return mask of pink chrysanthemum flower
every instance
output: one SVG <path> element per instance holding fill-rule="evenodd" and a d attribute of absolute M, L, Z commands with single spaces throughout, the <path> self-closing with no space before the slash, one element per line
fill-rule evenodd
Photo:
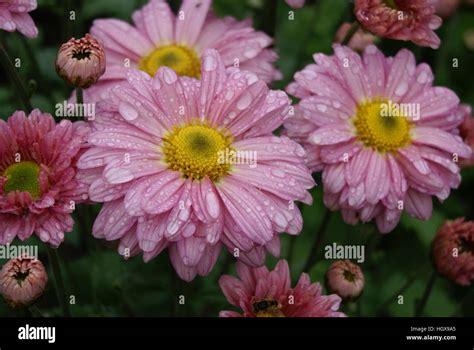
<path fill-rule="evenodd" d="M 31 257 L 24 256 L 9 260 L 2 268 L 0 272 L 0 293 L 11 307 L 19 307 L 28 306 L 43 294 L 48 280 L 48 276 L 45 268 L 41 261 Z"/>
<path fill-rule="evenodd" d="M 438 0 L 356 0 L 354 10 L 355 15 L 362 26 L 376 35 L 387 38 L 406 41 L 411 41 L 420 46 L 428 46 L 436 50 L 440 45 L 440 38 L 433 32 L 440 27 L 442 23 L 442 19 L 435 14 L 436 10 L 436 5 Z"/>
<path fill-rule="evenodd" d="M 335 55 L 331 56 L 320 54 L 313 55 L 316 62 L 295 75 L 295 82 L 289 85 L 287 91 L 301 99 L 294 118 L 289 118 L 285 125 L 288 135 L 307 147 L 309 167 L 315 171 L 323 171 L 324 199 L 325 205 L 332 210 L 341 210 L 344 220 L 348 223 L 367 222 L 375 219 L 380 232 L 390 232 L 397 224 L 403 210 L 420 219 L 426 220 L 432 215 L 432 195 L 442 201 L 448 197 L 451 188 L 457 188 L 461 180 L 457 160 L 471 156 L 471 150 L 458 135 L 458 127 L 465 116 L 457 96 L 447 88 L 432 86 L 433 74 L 426 64 L 416 65 L 415 58 L 410 51 L 403 49 L 394 57 L 387 58 L 373 45 L 367 48 L 362 57 L 347 47 L 334 45 Z"/>
<path fill-rule="evenodd" d="M 72 231 L 73 223 L 71 215 L 75 204 L 87 199 L 87 188 L 76 181 L 76 173 L 75 162 L 82 145 L 87 135 L 88 129 L 83 123 L 73 123 L 66 121 L 56 124 L 51 115 L 35 109 L 28 117 L 21 111 L 16 112 L 6 121 L 0 120 L 0 244 L 4 245 L 12 242 L 15 237 L 25 240 L 35 232 L 42 241 L 56 248 L 64 240 L 64 233 Z"/>
<path fill-rule="evenodd" d="M 38 34 L 38 30 L 34 22 L 29 13 L 37 8 L 37 0 L 0 0 L 0 29 L 10 32 L 18 31 L 29 38 L 35 38 Z"/>
<path fill-rule="evenodd" d="M 196 274 L 207 275 L 215 263 L 222 243 L 234 254 L 247 263 L 256 266 L 263 264 L 266 250 L 277 256 L 279 252 L 278 232 L 298 233 L 303 225 L 299 209 L 291 202 L 296 200 L 311 203 L 311 197 L 307 190 L 315 184 L 304 162 L 304 149 L 288 138 L 272 136 L 272 132 L 280 126 L 289 112 L 290 99 L 283 91 L 271 91 L 255 74 L 228 68 L 215 50 L 209 50 L 204 54 L 200 80 L 177 76 L 174 70 L 162 66 L 154 78 L 141 71 L 131 69 L 126 83 L 111 90 L 110 99 L 99 104 L 94 129 L 88 140 L 92 147 L 81 157 L 78 166 L 85 170 L 84 178 L 91 183 L 89 194 L 92 200 L 106 203 L 95 223 L 93 232 L 96 237 L 110 240 L 121 239 L 120 254 L 128 256 L 143 252 L 147 262 L 169 246 L 172 264 L 181 278 L 190 281 Z"/>
<path fill-rule="evenodd" d="M 291 288 L 291 278 L 287 260 L 280 260 L 273 271 L 269 271 L 266 267 L 252 268 L 237 262 L 237 272 L 240 279 L 225 275 L 220 278 L 219 284 L 228 302 L 242 310 L 243 314 L 233 311 L 220 311 L 220 317 L 346 317 L 343 313 L 338 311 L 342 299 L 334 294 L 326 296 L 322 294 L 322 286 L 318 283 L 311 284 L 309 275 L 305 273 L 301 275 L 295 288 Z"/>
<path fill-rule="evenodd" d="M 465 221 L 463 217 L 455 220 L 446 222 L 439 230 L 433 242 L 432 246 L 433 260 L 438 271 L 443 275 L 461 285 L 469 286 L 474 278 L 474 221 Z"/>
<path fill-rule="evenodd" d="M 159 67 L 166 66 L 175 70 L 178 75 L 199 78 L 202 55 L 207 48 L 216 49 L 221 55 L 226 67 L 238 65 L 241 69 L 253 72 L 261 79 L 267 82 L 281 78 L 281 74 L 275 69 L 273 64 L 277 59 L 277 54 L 268 48 L 272 43 L 272 39 L 262 32 L 255 31 L 250 20 L 238 21 L 232 17 L 216 18 L 210 9 L 212 0 L 184 0 L 178 14 L 174 15 L 169 6 L 164 0 L 151 0 L 148 4 L 133 14 L 134 26 L 116 19 L 100 19 L 95 21 L 91 29 L 91 34 L 102 42 L 107 56 L 107 67 L 105 75 L 84 95 L 89 99 L 97 99 L 106 97 L 109 90 L 119 82 L 125 80 L 129 68 L 137 68 L 154 77 Z"/>

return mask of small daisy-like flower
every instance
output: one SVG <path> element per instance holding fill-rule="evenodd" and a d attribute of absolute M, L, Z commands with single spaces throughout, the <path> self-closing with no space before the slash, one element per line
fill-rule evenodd
<path fill-rule="evenodd" d="M 333 262 L 326 273 L 326 286 L 329 291 L 338 295 L 345 300 L 355 300 L 362 294 L 364 287 L 364 275 L 359 266 L 347 260 Z"/>
<path fill-rule="evenodd" d="M 289 85 L 287 91 L 301 99 L 297 107 L 295 116 L 286 121 L 287 134 L 306 147 L 309 167 L 315 171 L 323 171 L 324 201 L 326 206 L 333 210 L 341 210 L 343 218 L 347 223 L 367 222 L 375 219 L 380 232 L 389 232 L 398 224 L 403 209 L 416 218 L 426 220 L 430 218 L 432 210 L 432 195 L 442 201 L 448 197 L 451 188 L 457 188 L 461 179 L 457 162 L 461 158 L 469 158 L 473 152 L 458 135 L 458 128 L 464 118 L 464 108 L 460 107 L 458 98 L 450 89 L 432 86 L 433 74 L 426 64 L 416 65 L 414 55 L 408 50 L 402 50 L 394 57 L 386 58 L 374 45 L 367 47 L 362 57 L 347 47 L 334 45 L 335 55 L 331 56 L 320 54 L 313 55 L 316 62 L 295 75 L 295 82 Z"/>
<path fill-rule="evenodd" d="M 244 70 L 253 72 L 261 79 L 268 82 L 281 78 L 281 74 L 275 69 L 273 64 L 277 59 L 277 53 L 268 48 L 272 43 L 272 39 L 262 32 L 256 31 L 252 28 L 250 20 L 238 21 L 231 17 L 217 18 L 210 9 L 212 0 L 184 0 L 177 15 L 173 14 L 168 4 L 163 0 L 151 0 L 148 4 L 133 14 L 134 26 L 120 20 L 112 19 L 95 20 L 90 32 L 104 45 L 107 56 L 107 69 L 105 74 L 96 85 L 86 92 L 86 99 L 98 99 L 107 96 L 108 91 L 120 81 L 126 80 L 127 72 L 130 68 L 136 68 L 154 76 L 158 69 L 165 66 L 173 69 L 180 76 L 200 78 L 200 67 L 204 51 L 209 48 L 216 49 L 221 55 L 226 67 L 237 66 Z"/>
<path fill-rule="evenodd" d="M 21 307 L 29 305 L 42 295 L 47 284 L 48 278 L 46 270 L 41 261 L 30 257 L 24 256 L 9 260 L 2 268 L 0 272 L 0 293 L 11 307 Z"/>
<path fill-rule="evenodd" d="M 470 106 L 462 105 L 462 107 L 465 111 L 464 115 L 465 115 L 463 123 L 460 126 L 460 134 L 466 144 L 468 144 L 474 150 L 474 118 L 471 114 L 471 110 Z M 474 153 L 470 158 L 466 159 L 461 159 L 460 164 L 463 167 L 469 167 L 474 165 Z"/>
<path fill-rule="evenodd" d="M 436 0 L 356 0 L 354 10 L 356 17 L 363 27 L 378 36 L 393 39 L 407 41 L 411 41 L 420 46 L 428 46 L 436 50 L 440 45 L 440 38 L 433 32 L 442 25 L 442 19 L 435 14 L 436 10 Z"/>
<path fill-rule="evenodd" d="M 16 112 L 6 121 L 0 120 L 0 244 L 4 245 L 12 242 L 15 237 L 25 240 L 35 232 L 42 241 L 56 248 L 64 239 L 64 233 L 72 231 L 73 223 L 71 215 L 75 204 L 87 199 L 87 188 L 77 182 L 75 163 L 89 129 L 82 123 L 73 123 L 66 121 L 56 124 L 51 115 L 35 109 L 28 117 L 21 111 Z"/>
<path fill-rule="evenodd" d="M 232 276 L 222 276 L 218 282 L 229 303 L 241 309 L 244 314 L 234 311 L 220 311 L 220 317 L 346 317 L 343 313 L 338 311 L 340 306 L 341 298 L 334 294 L 326 296 L 322 294 L 322 289 L 319 283 L 311 283 L 309 275 L 305 273 L 301 275 L 298 282 L 294 288 L 291 287 L 291 276 L 286 260 L 280 260 L 273 271 L 269 271 L 266 267 L 252 268 L 237 262 L 237 272 L 239 279 Z"/>
<path fill-rule="evenodd" d="M 273 137 L 272 132 L 280 126 L 289 113 L 290 100 L 283 91 L 271 91 L 255 74 L 232 68 L 227 70 L 216 50 L 209 50 L 204 54 L 200 80 L 178 76 L 174 70 L 163 66 L 153 78 L 141 71 L 130 70 L 127 83 L 112 89 L 110 99 L 100 103 L 89 141 L 91 147 L 81 158 L 78 165 L 91 185 L 89 193 L 93 201 L 106 202 L 94 225 L 93 233 L 95 237 L 121 241 L 119 252 L 126 257 L 142 252 L 147 262 L 169 246 L 172 263 L 180 277 L 188 281 L 198 275 L 206 275 L 212 269 L 223 243 L 236 257 L 254 266 L 263 265 L 266 250 L 277 256 L 279 252 L 278 232 L 296 234 L 301 230 L 302 222 L 301 214 L 292 201 L 311 203 L 312 199 L 307 190 L 315 184 L 304 162 L 304 149 L 286 137 Z"/>
<path fill-rule="evenodd" d="M 81 39 L 71 39 L 60 47 L 56 61 L 56 70 L 59 76 L 65 80 L 70 84 L 82 88 L 88 88 L 93 84 L 104 74 L 106 67 L 105 53 L 101 45 L 91 35 L 87 34 Z"/>
<path fill-rule="evenodd" d="M 37 8 L 37 0 L 0 0 L 0 29 L 10 32 L 18 31 L 22 34 L 29 38 L 35 38 L 38 34 L 38 30 L 34 22 L 29 13 Z"/>
<path fill-rule="evenodd" d="M 432 244 L 432 250 L 434 262 L 437 269 L 441 274 L 460 285 L 469 286 L 474 278 L 474 221 L 465 221 L 463 217 L 455 220 L 446 222 L 439 230 Z"/>

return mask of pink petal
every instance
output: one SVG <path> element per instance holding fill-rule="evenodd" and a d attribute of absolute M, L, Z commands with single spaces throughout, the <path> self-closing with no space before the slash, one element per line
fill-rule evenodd
<path fill-rule="evenodd" d="M 157 47 L 172 43 L 174 39 L 174 28 L 175 16 L 166 1 L 160 0 L 152 0 L 141 9 L 136 11 L 133 15 L 133 20 L 136 26 L 142 33 L 146 33 L 149 40 Z"/>
<path fill-rule="evenodd" d="M 180 43 L 184 43 L 190 46 L 194 45 L 200 34 L 211 5 L 211 0 L 183 0 L 177 19 L 176 30 L 176 42 Z"/>

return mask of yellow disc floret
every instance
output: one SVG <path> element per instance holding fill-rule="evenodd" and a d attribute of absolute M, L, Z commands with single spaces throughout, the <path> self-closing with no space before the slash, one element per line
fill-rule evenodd
<path fill-rule="evenodd" d="M 232 138 L 226 132 L 198 122 L 174 128 L 163 140 L 162 150 L 164 155 L 164 159 L 170 169 L 181 172 L 184 178 L 190 178 L 196 180 L 200 180 L 207 176 L 214 182 L 218 181 L 221 177 L 227 175 L 231 168 L 231 164 L 225 160 L 225 156 L 231 148 Z"/>
<path fill-rule="evenodd" d="M 192 49 L 182 45 L 171 45 L 167 46 L 161 46 L 156 49 L 143 58 L 139 63 L 139 69 L 148 73 L 149 75 L 154 76 L 159 68 L 165 66 L 171 68 L 180 76 L 186 76 L 198 79 L 200 78 L 200 60 L 195 51 Z"/>
<path fill-rule="evenodd" d="M 358 105 L 356 115 L 353 122 L 356 129 L 356 133 L 360 141 L 367 147 L 369 147 L 381 153 L 392 152 L 411 143 L 410 134 L 411 123 L 406 116 L 396 114 L 393 108 L 393 104 L 383 100 L 373 100 L 375 101 L 365 102 Z"/>
<path fill-rule="evenodd" d="M 41 196 L 40 182 L 39 181 L 40 167 L 35 162 L 29 161 L 22 161 L 24 162 L 15 163 L 11 165 L 3 172 L 3 176 L 8 179 L 4 185 L 4 191 L 7 193 L 15 191 L 24 192 L 29 192 L 34 200 Z"/>

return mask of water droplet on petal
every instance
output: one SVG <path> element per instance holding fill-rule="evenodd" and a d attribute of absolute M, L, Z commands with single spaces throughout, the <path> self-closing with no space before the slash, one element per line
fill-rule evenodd
<path fill-rule="evenodd" d="M 396 87 L 395 92 L 396 95 L 401 97 L 402 96 L 407 92 L 409 87 L 407 82 L 403 81 Z"/>
<path fill-rule="evenodd" d="M 320 112 L 324 112 L 323 113 L 327 111 L 327 106 L 322 104 L 318 104 L 317 107 L 317 108 Z"/>
<path fill-rule="evenodd" d="M 119 111 L 123 118 L 127 120 L 127 121 L 131 121 L 135 120 L 138 116 L 138 113 L 136 109 L 130 104 L 126 102 L 122 101 L 119 105 Z"/>
<path fill-rule="evenodd" d="M 167 84 L 172 84 L 176 82 L 178 78 L 177 77 L 176 73 L 171 69 L 165 69 L 163 73 L 164 79 Z"/>
<path fill-rule="evenodd" d="M 215 70 L 217 68 L 217 64 L 218 64 L 216 60 L 213 56 L 209 55 L 204 58 L 203 69 L 207 72 Z"/>
<path fill-rule="evenodd" d="M 238 109 L 243 110 L 249 107 L 252 101 L 252 97 L 249 92 L 244 92 L 237 103 L 237 107 Z"/>

